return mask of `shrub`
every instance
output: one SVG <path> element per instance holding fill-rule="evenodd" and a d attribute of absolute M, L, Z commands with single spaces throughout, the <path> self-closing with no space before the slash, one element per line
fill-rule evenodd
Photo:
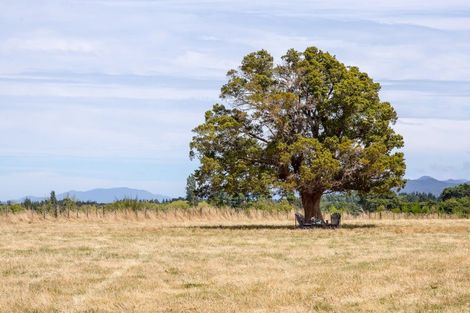
<path fill-rule="evenodd" d="M 279 201 L 275 201 L 267 199 L 261 199 L 256 201 L 249 204 L 248 209 L 263 211 L 268 212 L 287 212 L 292 211 L 293 207 L 289 202 L 288 200 L 284 199 L 283 199 Z"/>
<path fill-rule="evenodd" d="M 198 203 L 197 206 L 198 209 L 204 209 L 211 208 L 211 205 L 205 201 L 202 201 Z"/>
<path fill-rule="evenodd" d="M 470 197 L 465 197 L 461 198 L 451 198 L 440 203 L 440 207 L 439 205 L 440 210 L 448 214 L 455 214 L 461 216 L 468 216 L 470 213 Z"/>
<path fill-rule="evenodd" d="M 273 201 L 264 199 L 261 199 L 254 202 L 250 203 L 249 208 L 250 209 L 262 211 L 271 212 L 275 211 L 274 205 Z"/>
<path fill-rule="evenodd" d="M 343 213 L 341 212 L 345 210 L 344 209 L 340 209 L 333 205 L 331 205 L 330 207 L 329 205 L 328 212 L 332 214 L 337 213 Z"/>
<path fill-rule="evenodd" d="M 444 201 L 453 198 L 461 198 L 470 197 L 470 184 L 463 184 L 452 187 L 446 188 L 442 191 L 440 198 Z"/>
<path fill-rule="evenodd" d="M 190 208 L 190 206 L 188 202 L 184 200 L 178 200 L 171 202 L 164 205 L 167 209 L 181 209 L 186 210 Z"/>
<path fill-rule="evenodd" d="M 286 199 L 282 199 L 281 201 L 277 202 L 277 203 L 276 207 L 277 211 L 282 212 L 289 212 L 293 210 L 294 209 L 294 205 L 293 205 Z"/>
<path fill-rule="evenodd" d="M 12 204 L 8 206 L 8 210 L 13 213 L 17 213 L 23 211 L 24 209 L 24 207 L 19 204 L 15 204 L 17 203 L 13 204 Z"/>

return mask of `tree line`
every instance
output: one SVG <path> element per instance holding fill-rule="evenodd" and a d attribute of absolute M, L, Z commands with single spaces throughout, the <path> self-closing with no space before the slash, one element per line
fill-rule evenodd
<path fill-rule="evenodd" d="M 339 211 L 351 213 L 384 212 L 416 214 L 448 214 L 468 218 L 470 215 L 470 185 L 466 184 L 447 188 L 439 196 L 429 193 L 399 193 L 391 192 L 383 194 L 373 194 L 361 195 L 355 192 L 347 194 L 334 194 L 326 195 L 323 204 L 323 209 L 330 211 Z"/>
<path fill-rule="evenodd" d="M 5 215 L 18 213 L 28 211 L 34 214 L 41 215 L 44 217 L 49 216 L 57 217 L 61 216 L 70 217 L 74 215 L 78 217 L 81 214 L 85 214 L 87 217 L 92 214 L 96 215 L 105 216 L 106 214 L 122 212 L 128 214 L 139 214 L 140 211 L 145 214 L 149 211 L 163 211 L 171 209 L 187 209 L 191 205 L 183 198 L 165 199 L 161 201 L 157 200 L 140 200 L 136 198 L 127 198 L 115 201 L 111 203 L 99 203 L 91 201 L 78 201 L 71 197 L 66 197 L 60 200 L 57 199 L 55 191 L 51 191 L 49 198 L 44 200 L 36 201 L 26 198 L 21 203 L 17 203 L 9 201 L 5 203 L 0 202 L 0 212 Z"/>
<path fill-rule="evenodd" d="M 187 183 L 186 197 L 177 198 L 161 201 L 155 200 L 123 199 L 106 204 L 93 202 L 76 201 L 71 198 L 57 199 L 53 190 L 47 200 L 33 201 L 26 199 L 21 203 L 0 203 L 0 211 L 4 214 L 11 214 L 28 211 L 37 215 L 59 217 L 70 217 L 82 215 L 96 215 L 103 216 L 120 213 L 146 216 L 151 212 L 161 212 L 171 210 L 187 210 L 191 208 L 201 208 L 205 207 L 220 208 L 231 208 L 235 210 L 255 210 L 269 212 L 289 212 L 302 209 L 302 202 L 299 196 L 294 193 L 290 193 L 274 197 L 260 197 L 252 198 L 241 195 L 235 196 L 224 193 L 210 199 L 201 199 L 195 193 L 194 178 L 190 176 Z M 430 193 L 397 193 L 393 192 L 378 194 L 361 194 L 357 192 L 337 193 L 326 194 L 323 198 L 321 204 L 321 211 L 328 213 L 340 212 L 355 215 L 374 212 L 378 213 L 383 212 L 413 214 L 445 214 L 468 218 L 470 214 L 470 184 L 464 184 L 444 189 L 440 196 L 436 196 Z"/>

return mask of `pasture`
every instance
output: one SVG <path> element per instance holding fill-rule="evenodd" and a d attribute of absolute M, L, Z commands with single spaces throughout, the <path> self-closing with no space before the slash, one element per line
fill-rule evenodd
<path fill-rule="evenodd" d="M 0 220 L 0 312 L 9 312 L 470 312 L 470 220 L 456 219 L 407 219 L 393 220 L 345 219 L 343 228 L 335 230 L 301 230 L 293 228 L 293 221 L 285 215 L 265 216 L 216 216 L 190 219 L 183 216 L 138 218 L 114 216 L 92 219 L 27 220 Z"/>

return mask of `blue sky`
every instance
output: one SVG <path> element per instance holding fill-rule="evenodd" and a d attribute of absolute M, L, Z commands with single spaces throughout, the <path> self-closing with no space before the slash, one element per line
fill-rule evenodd
<path fill-rule="evenodd" d="M 311 44 L 331 52 L 347 65 L 357 65 L 382 84 L 382 99 L 392 102 L 401 117 L 395 127 L 405 136 L 408 178 L 430 175 L 439 178 L 470 178 L 470 23 L 470 2 L 461 0 L 331 1 L 183 1 L 117 0 L 43 1 L 1 0 L 0 9 L 0 200 L 13 199 L 29 194 L 43 196 L 53 189 L 58 192 L 105 187 L 127 186 L 173 196 L 184 194 L 185 178 L 198 165 L 187 157 L 192 128 L 202 121 L 203 113 L 216 101 L 227 70 L 237 66 L 244 54 L 263 48 L 268 50 L 278 59 L 289 48 L 303 49 Z"/>

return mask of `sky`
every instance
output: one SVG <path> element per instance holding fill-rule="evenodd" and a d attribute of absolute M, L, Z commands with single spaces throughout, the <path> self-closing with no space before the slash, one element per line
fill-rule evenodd
<path fill-rule="evenodd" d="M 428 175 L 441 179 L 470 177 L 470 4 L 469 0 L 321 1 L 262 1 L 108 0 L 0 0 L 0 200 L 16 199 L 26 195 L 46 196 L 52 189 L 60 192 L 106 187 L 132 187 L 170 196 L 184 195 L 186 178 L 198 165 L 188 157 L 192 129 L 203 120 L 204 112 L 216 102 L 227 71 L 236 67 L 247 53 L 265 48 L 279 61 L 281 55 L 290 48 L 302 50 L 313 45 L 330 52 L 347 65 L 356 65 L 382 84 L 381 99 L 392 103 L 400 116 L 395 128 L 404 136 L 408 179 Z"/>

